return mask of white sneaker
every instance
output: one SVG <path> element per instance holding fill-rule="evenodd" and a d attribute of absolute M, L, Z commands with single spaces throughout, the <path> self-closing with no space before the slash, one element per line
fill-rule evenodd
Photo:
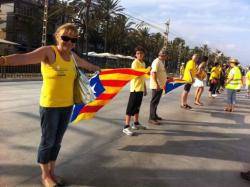
<path fill-rule="evenodd" d="M 217 97 L 217 94 L 212 94 L 212 97 Z"/>
<path fill-rule="evenodd" d="M 133 130 L 146 130 L 147 128 L 139 123 L 140 124 L 136 125 L 133 123 L 131 127 Z"/>
<path fill-rule="evenodd" d="M 122 132 L 129 136 L 133 136 L 134 133 L 128 128 L 124 128 Z"/>
<path fill-rule="evenodd" d="M 132 124 L 131 127 L 133 130 L 139 130 L 139 126 L 138 128 L 139 125 Z"/>

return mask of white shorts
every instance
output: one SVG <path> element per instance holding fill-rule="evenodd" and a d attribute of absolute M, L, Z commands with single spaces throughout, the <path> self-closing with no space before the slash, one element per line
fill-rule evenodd
<path fill-rule="evenodd" d="M 193 84 L 194 87 L 204 87 L 204 85 L 203 81 L 196 78 L 195 77 L 195 82 Z"/>

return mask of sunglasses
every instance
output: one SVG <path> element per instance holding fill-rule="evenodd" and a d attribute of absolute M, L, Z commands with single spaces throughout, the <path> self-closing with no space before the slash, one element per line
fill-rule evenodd
<path fill-rule="evenodd" d="M 61 36 L 61 39 L 65 42 L 72 41 L 70 42 L 75 44 L 77 42 L 77 38 L 73 38 L 66 36 Z"/>

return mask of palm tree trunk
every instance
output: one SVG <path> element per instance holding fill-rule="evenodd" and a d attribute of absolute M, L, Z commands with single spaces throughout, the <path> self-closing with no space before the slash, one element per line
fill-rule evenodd
<path fill-rule="evenodd" d="M 86 42 L 85 40 L 85 46 L 86 56 L 88 56 L 88 33 L 89 19 L 89 11 L 91 3 L 91 0 L 86 0 L 86 18 L 85 22 L 86 26 L 85 24 L 86 29 L 85 34 L 85 38 Z"/>
<path fill-rule="evenodd" d="M 110 21 L 106 20 L 106 24 L 105 35 L 104 48 L 104 52 L 108 51 L 107 50 L 107 44 L 108 32 L 109 22 Z"/>

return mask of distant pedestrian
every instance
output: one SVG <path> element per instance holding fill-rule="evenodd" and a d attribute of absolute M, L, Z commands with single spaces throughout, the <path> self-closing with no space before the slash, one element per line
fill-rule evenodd
<path fill-rule="evenodd" d="M 217 97 L 216 90 L 217 92 L 217 88 L 219 81 L 220 76 L 220 72 L 219 68 L 220 66 L 218 62 L 216 62 L 213 67 L 212 67 L 210 76 L 209 81 L 210 81 L 209 96 L 210 98 L 214 98 Z"/>
<path fill-rule="evenodd" d="M 123 131 L 126 135 L 132 136 L 134 134 L 131 130 L 131 128 L 135 130 L 141 129 L 144 130 L 147 128 L 139 122 L 139 114 L 142 101 L 143 98 L 143 94 L 145 96 L 147 95 L 147 91 L 145 82 L 145 78 L 142 76 L 131 80 L 130 87 L 130 94 L 128 103 L 126 111 L 125 124 Z M 141 69 L 145 68 L 144 56 L 145 54 L 144 49 L 140 46 L 139 46 L 135 48 L 135 54 L 136 58 L 132 63 L 131 68 L 134 69 Z M 135 117 L 134 118 L 134 122 L 131 126 L 130 124 L 131 116 Z"/>
<path fill-rule="evenodd" d="M 236 92 L 240 90 L 243 84 L 242 79 L 242 75 L 240 70 L 238 66 L 239 63 L 237 59 L 233 59 L 233 58 L 229 60 L 229 63 L 231 67 L 231 69 L 228 76 L 226 80 L 225 88 L 227 89 L 227 105 L 224 109 L 225 111 L 232 112 L 234 111 L 234 106 L 236 102 Z"/>
<path fill-rule="evenodd" d="M 61 143 L 69 122 L 73 104 L 74 104 L 73 97 L 73 89 L 76 76 L 76 69 L 73 57 L 76 61 L 77 66 L 92 71 L 98 71 L 100 68 L 87 62 L 86 60 L 82 59 L 71 50 L 75 47 L 78 37 L 77 29 L 75 25 L 68 23 L 61 26 L 56 30 L 55 35 L 56 45 L 41 47 L 31 52 L 23 54 L 17 54 L 0 57 L 0 65 L 7 66 L 12 66 L 34 64 L 41 63 L 41 69 L 43 80 L 43 85 L 41 90 L 40 101 L 41 134 L 41 141 L 38 150 L 38 156 L 37 161 L 40 165 L 42 172 L 41 181 L 45 187 L 50 187 L 63 184 L 62 178 L 55 174 L 55 167 L 58 154 L 61 147 Z"/>
<path fill-rule="evenodd" d="M 198 61 L 199 58 L 197 54 L 194 54 L 192 57 L 192 59 L 188 61 L 185 67 L 183 79 L 184 80 L 187 82 L 184 87 L 184 90 L 181 96 L 181 108 L 186 109 L 192 109 L 192 107 L 191 106 L 187 104 L 188 96 L 189 93 L 192 85 L 194 82 L 197 70 L 196 69 L 196 65 Z"/>
<path fill-rule="evenodd" d="M 185 67 L 185 63 L 182 62 L 180 67 L 179 74 L 181 80 L 183 77 Z"/>
<path fill-rule="evenodd" d="M 245 77 L 245 81 L 247 90 L 247 97 L 250 97 L 250 67 L 248 67 L 248 70 Z"/>
<path fill-rule="evenodd" d="M 159 120 L 162 120 L 162 118 L 158 116 L 157 112 L 157 108 L 159 103 L 166 83 L 167 77 L 166 71 L 165 68 L 165 61 L 167 58 L 167 51 L 164 49 L 162 49 L 158 54 L 158 58 L 157 58 L 153 61 L 151 66 L 150 83 L 150 88 L 152 91 L 152 96 L 150 104 L 150 110 L 149 119 L 149 123 L 153 124 L 154 125 L 159 125 Z"/>
<path fill-rule="evenodd" d="M 227 64 L 223 63 L 221 72 L 220 81 L 221 87 L 220 92 L 224 91 L 225 87 L 225 82 L 227 75 L 226 76 L 226 71 L 228 67 L 227 68 Z"/>
<path fill-rule="evenodd" d="M 197 71 L 195 81 L 193 85 L 195 87 L 197 87 L 195 94 L 195 100 L 194 104 L 196 105 L 203 106 L 204 104 L 200 101 L 202 93 L 203 93 L 204 89 L 204 79 L 205 79 L 207 75 L 206 76 L 205 68 L 207 64 L 208 58 L 207 56 L 203 56 L 201 59 L 201 62 L 197 69 Z"/>

